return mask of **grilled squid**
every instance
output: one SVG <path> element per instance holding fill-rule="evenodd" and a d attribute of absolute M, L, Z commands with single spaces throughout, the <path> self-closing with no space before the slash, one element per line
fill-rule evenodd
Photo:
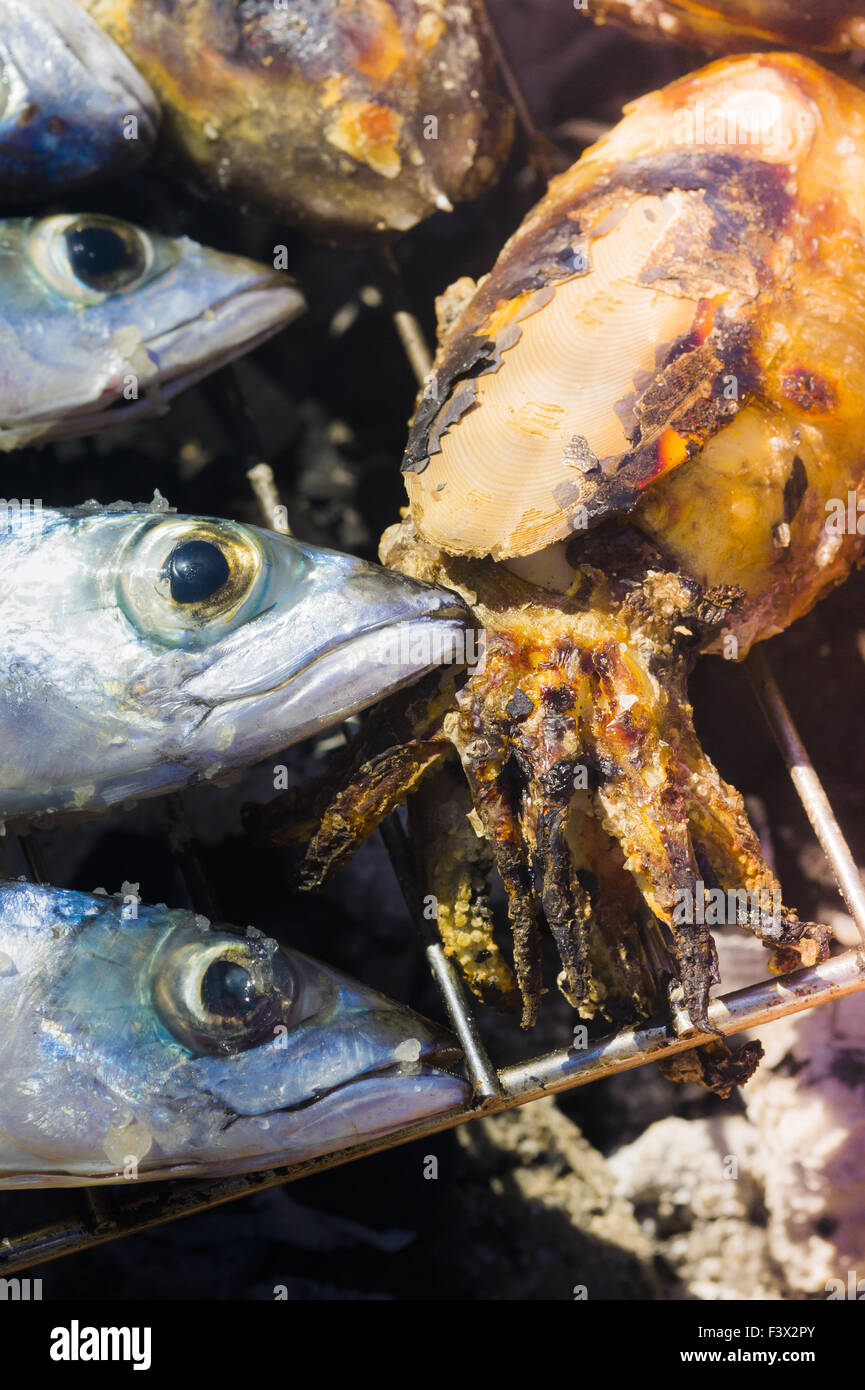
<path fill-rule="evenodd" d="M 476 0 L 457 5 L 427 0 L 305 0 L 227 5 L 216 0 L 192 0 L 166 5 L 163 0 L 82 0 L 85 6 L 149 80 L 163 107 L 163 140 L 169 156 L 211 194 L 287 219 L 324 238 L 361 243 L 405 231 L 430 214 L 476 194 L 493 183 L 510 147 L 513 114 L 497 88 L 493 63 L 482 40 Z"/>
<path fill-rule="evenodd" d="M 549 187 L 478 287 L 459 282 L 441 307 L 446 330 L 411 425 L 404 467 L 412 514 L 384 534 L 381 558 L 404 574 L 450 586 L 469 602 L 487 644 L 445 713 L 414 709 L 415 733 L 396 750 L 377 750 L 324 810 L 306 854 L 306 881 L 316 882 L 349 851 L 352 814 L 358 837 L 425 774 L 411 804 L 446 946 L 481 996 L 507 1001 L 513 981 L 481 904 L 478 876 L 493 863 L 507 888 L 524 1025 L 534 1022 L 543 987 L 542 926 L 549 928 L 561 959 L 560 988 L 583 1014 L 648 1011 L 666 973 L 677 1027 L 707 1029 L 707 997 L 718 972 L 711 927 L 728 922 L 753 930 L 773 952 L 773 969 L 815 963 L 828 949 L 828 931 L 787 909 L 736 790 L 725 783 L 697 742 L 686 677 L 701 650 L 741 659 L 752 644 L 784 629 L 846 575 L 863 550 L 856 520 L 865 482 L 865 95 L 804 57 L 768 54 L 721 61 L 631 105 L 619 126 Z M 463 830 L 433 811 L 455 749 L 466 781 L 457 792 L 478 838 L 467 855 Z M 265 817 L 272 837 L 290 837 L 276 806 Z"/>

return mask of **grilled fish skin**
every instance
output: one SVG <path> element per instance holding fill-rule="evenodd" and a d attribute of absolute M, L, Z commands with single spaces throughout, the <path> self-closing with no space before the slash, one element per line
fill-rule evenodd
<path fill-rule="evenodd" d="M 419 0 L 246 0 L 242 5 L 213 0 L 82 0 L 86 8 L 126 52 L 156 90 L 163 107 L 163 150 L 206 192 L 286 219 L 323 238 L 362 244 L 401 234 L 429 215 L 491 187 L 510 149 L 514 114 L 500 94 L 475 0 L 453 5 Z"/>
<path fill-rule="evenodd" d="M 245 937 L 185 910 L 141 906 L 134 895 L 108 897 L 8 881 L 0 883 L 0 1188 L 54 1187 L 231 1174 L 294 1162 L 387 1134 L 400 1126 L 457 1108 L 469 1099 L 469 1085 L 445 1069 L 459 1060 L 458 1049 L 444 1031 L 384 996 L 250 929 Z"/>
<path fill-rule="evenodd" d="M 71 0 L 0 0 L 0 207 L 53 195 L 112 172 L 131 169 L 149 157 L 156 140 L 160 114 L 155 95 L 119 47 Z"/>
<path fill-rule="evenodd" d="M 168 238 L 106 215 L 68 213 L 40 219 L 24 218 L 0 220 L 0 450 L 7 451 L 29 444 L 97 432 L 114 424 L 158 413 L 180 391 L 272 336 L 302 312 L 304 299 L 288 277 L 254 261 L 208 249 L 186 238 Z"/>
<path fill-rule="evenodd" d="M 0 816 L 12 820 L 63 811 L 91 810 L 220 777 L 320 731 L 416 679 L 446 659 L 463 634 L 468 611 L 456 596 L 345 555 L 234 522 L 169 514 L 163 499 L 153 504 L 23 511 L 0 530 Z"/>

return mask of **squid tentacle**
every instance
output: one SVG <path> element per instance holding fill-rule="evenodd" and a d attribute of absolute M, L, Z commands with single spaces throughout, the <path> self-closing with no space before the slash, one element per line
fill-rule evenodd
<path fill-rule="evenodd" d="M 531 781 L 524 803 L 522 818 L 523 837 L 527 845 L 536 895 L 547 925 L 556 944 L 564 973 L 563 992 L 574 1006 L 584 999 L 589 989 L 589 926 L 592 915 L 592 904 L 588 893 L 580 882 L 567 837 L 567 829 L 570 812 L 570 795 L 560 795 L 552 800 L 545 790 L 543 777 Z"/>
<path fill-rule="evenodd" d="M 666 925 L 672 935 L 684 1002 L 693 1027 L 715 1033 L 707 1018 L 709 989 L 719 979 L 717 957 L 711 932 L 697 911 L 679 911 L 681 906 L 696 908 L 700 874 L 688 831 L 682 798 L 676 789 L 668 784 L 652 789 L 633 767 L 626 778 L 618 778 L 600 788 L 597 794 L 605 828 L 616 838 L 625 854 L 626 867 L 633 873 L 651 910 Z"/>
<path fill-rule="evenodd" d="M 542 988 L 540 928 L 519 821 L 503 783 L 507 751 L 502 738 L 494 748 L 492 739 L 475 740 L 466 735 L 461 717 L 445 720 L 445 729 L 453 741 L 461 760 L 483 830 L 492 847 L 495 865 L 506 889 L 509 915 L 513 937 L 515 972 L 523 1003 L 521 1026 L 527 1029 L 535 1024 Z"/>

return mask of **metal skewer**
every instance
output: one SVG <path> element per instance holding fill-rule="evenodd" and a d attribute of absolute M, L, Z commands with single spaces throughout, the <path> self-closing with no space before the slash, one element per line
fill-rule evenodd
<path fill-rule="evenodd" d="M 258 502 L 265 523 L 271 530 L 284 535 L 291 535 L 291 529 L 285 516 L 285 509 L 281 504 L 273 470 L 268 463 L 261 461 L 248 470 L 246 475 Z"/>
<path fill-rule="evenodd" d="M 477 8 L 485 40 L 493 56 L 525 137 L 526 149 L 532 168 L 542 181 L 547 182 L 562 166 L 559 151 L 537 124 L 518 75 L 501 41 L 485 0 L 478 0 Z"/>
<path fill-rule="evenodd" d="M 391 248 L 384 248 L 381 253 L 391 301 L 391 317 L 407 359 L 419 386 L 423 385 L 432 367 L 433 355 L 427 342 L 418 318 L 409 306 L 401 272 Z"/>
<path fill-rule="evenodd" d="M 655 1061 L 712 1039 L 710 1033 L 679 1040 L 666 1025 L 656 1024 L 637 1030 L 626 1030 L 585 1050 L 563 1049 L 500 1071 L 501 1096 L 489 1099 L 482 1107 L 471 1106 L 417 1125 L 403 1127 L 398 1133 L 284 1168 L 212 1182 L 177 1183 L 161 1190 L 159 1185 L 137 1189 L 116 1205 L 111 1225 L 91 1228 L 75 1217 L 0 1240 L 0 1277 L 78 1251 L 338 1166 L 379 1151 L 448 1130 L 484 1115 L 493 1114 Z M 821 965 L 787 976 L 768 980 L 713 1001 L 708 1009 L 711 1022 L 726 1036 L 838 999 L 865 988 L 865 962 L 860 951 L 853 949 Z"/>
<path fill-rule="evenodd" d="M 422 940 L 428 965 L 464 1054 L 466 1072 L 475 1092 L 475 1102 L 484 1105 L 503 1094 L 501 1082 L 482 1042 L 475 1017 L 462 982 L 452 962 L 447 958 L 439 941 L 433 937 L 422 911 L 419 892 L 412 868 L 407 837 L 397 817 L 393 815 L 381 825 L 381 833 L 414 926 Z"/>
<path fill-rule="evenodd" d="M 780 749 L 799 798 L 831 866 L 841 894 L 858 928 L 861 941 L 865 947 L 865 886 L 855 861 L 837 822 L 829 800 L 800 738 L 783 697 L 762 650 L 758 648 L 750 653 L 746 663 L 750 679 L 765 717 Z"/>

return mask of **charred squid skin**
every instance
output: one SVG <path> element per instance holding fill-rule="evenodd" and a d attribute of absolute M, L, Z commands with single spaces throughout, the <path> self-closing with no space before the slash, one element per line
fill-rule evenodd
<path fill-rule="evenodd" d="M 425 774 L 447 754 L 447 745 L 441 741 L 413 742 L 390 749 L 365 761 L 359 769 L 350 789 L 340 787 L 329 802 L 309 839 L 294 825 L 280 842 L 279 830 L 266 837 L 268 843 L 305 843 L 306 848 L 296 881 L 301 890 L 314 890 L 346 863 L 361 842 L 366 839 L 403 799 L 413 791 Z M 283 820 L 287 807 L 278 802 L 279 821 Z M 309 825 L 305 816 L 302 824 Z"/>
<path fill-rule="evenodd" d="M 459 668 L 446 667 L 437 669 L 408 689 L 380 702 L 344 752 L 314 781 L 294 788 L 265 805 L 249 804 L 243 810 L 244 829 L 259 847 L 295 847 L 303 851 L 295 872 L 297 886 L 308 891 L 318 888 L 345 864 L 359 846 L 452 750 L 440 731 L 445 714 L 454 706 L 457 683 L 463 678 Z"/>
<path fill-rule="evenodd" d="M 747 600 L 729 630 L 741 649 L 791 623 L 845 576 L 863 548 L 861 536 L 825 533 L 826 501 L 862 493 L 865 383 L 865 197 L 859 169 L 865 148 L 865 93 L 803 56 L 773 53 L 719 61 L 631 104 L 617 127 L 558 178 L 505 246 L 496 264 L 447 327 L 411 426 L 403 468 L 418 534 L 450 553 L 502 559 L 529 555 L 624 511 L 705 589 L 739 583 Z"/>
<path fill-rule="evenodd" d="M 687 901 L 687 893 L 694 894 L 699 872 L 691 845 L 681 797 L 668 784 L 655 791 L 636 773 L 605 787 L 601 800 L 603 825 L 622 846 L 627 870 L 633 874 L 653 913 L 671 929 L 684 1002 L 693 1026 L 709 1030 L 707 1013 L 709 988 L 718 981 L 717 958 L 709 927 L 692 919 L 679 924 L 675 904 Z M 640 814 L 635 816 L 633 806 L 640 805 Z"/>
<path fill-rule="evenodd" d="M 523 817 L 523 834 L 530 846 L 530 857 L 535 881 L 540 883 L 540 906 L 545 920 L 555 941 L 563 967 L 564 978 L 558 981 L 563 993 L 575 1007 L 583 1000 L 589 990 L 589 928 L 592 912 L 591 898 L 579 880 L 567 839 L 567 824 L 570 813 L 569 797 L 557 796 L 550 806 L 540 779 L 529 785 L 531 814 Z"/>
<path fill-rule="evenodd" d="M 722 152 L 673 150 L 617 161 L 591 184 L 576 177 L 581 165 L 554 181 L 546 198 L 512 238 L 443 345 L 412 422 L 403 468 L 420 534 L 451 551 L 500 559 L 527 554 L 607 516 L 632 510 L 651 481 L 690 458 L 729 421 L 732 411 L 722 383 L 733 378 L 742 405 L 759 389 L 761 374 L 755 351 L 764 301 L 778 283 L 777 246 L 789 237 L 794 210 L 786 170 Z M 587 323 L 586 341 L 570 351 L 589 356 L 597 315 L 611 312 L 594 294 L 593 258 L 602 258 L 611 296 L 630 296 L 620 331 L 613 316 L 602 331 L 623 350 L 637 316 L 657 319 L 657 331 L 647 333 L 642 360 L 626 371 L 605 406 L 620 426 L 586 429 L 582 410 L 562 411 L 556 399 L 548 407 L 563 419 L 547 418 L 544 402 L 526 401 L 524 418 L 505 422 L 495 441 L 506 454 L 499 477 L 503 497 L 516 493 L 512 509 L 499 508 L 491 482 L 501 466 L 493 451 L 486 471 L 478 467 L 478 446 L 485 429 L 478 407 L 490 403 L 498 417 L 509 388 L 509 375 L 524 349 L 532 371 L 543 374 L 538 345 L 547 338 L 546 320 L 555 314 L 552 335 L 559 333 L 559 315 Z M 467 489 L 476 489 L 483 501 L 469 527 L 453 528 Z M 536 453 L 534 435 L 551 434 L 539 457 L 536 481 L 524 475 Z"/>
<path fill-rule="evenodd" d="M 508 702 L 507 711 L 514 721 L 512 738 L 527 781 L 520 808 L 521 831 L 528 853 L 534 890 L 539 909 L 555 941 L 564 970 L 558 985 L 575 1008 L 584 1000 L 589 990 L 589 926 L 591 918 L 591 901 L 580 880 L 567 836 L 579 746 L 572 712 L 574 696 L 568 684 L 554 684 L 543 691 L 543 738 L 540 742 L 527 726 L 536 709 L 530 698 L 521 690 Z"/>
<path fill-rule="evenodd" d="M 484 829 L 493 844 L 495 863 L 508 891 L 517 979 L 524 1000 L 523 1027 L 533 1026 L 541 991 L 541 921 L 545 921 L 555 941 L 563 968 L 561 987 L 572 1004 L 577 1005 L 588 995 L 590 898 L 580 882 L 567 837 L 578 747 L 573 719 L 563 712 L 573 699 L 567 686 L 559 683 L 553 670 L 544 693 L 546 708 L 539 713 L 541 740 L 536 736 L 535 702 L 519 687 L 504 701 L 512 682 L 503 691 L 498 682 L 510 678 L 514 654 L 512 642 L 489 640 L 484 658 L 495 690 L 488 704 L 478 699 L 472 679 L 458 699 L 460 713 L 445 720 L 444 731 L 457 748 Z M 560 694 L 561 714 L 551 719 L 549 708 Z"/>
<path fill-rule="evenodd" d="M 660 1060 L 657 1067 L 668 1080 L 678 1083 L 692 1083 L 719 1095 L 726 1100 L 734 1088 L 742 1086 L 752 1077 L 764 1054 L 764 1050 L 759 1040 L 749 1040 L 733 1052 L 721 1037 L 707 1044 Z"/>
<path fill-rule="evenodd" d="M 449 555 L 421 541 L 408 520 L 386 532 L 381 553 L 390 566 L 453 588 L 467 600 L 486 632 L 483 669 L 470 672 L 441 728 L 460 756 L 480 822 L 509 895 L 515 961 L 527 1027 L 536 1019 L 540 996 L 540 928 L 545 922 L 556 940 L 564 969 L 561 988 L 578 1007 L 594 986 L 585 974 L 599 898 L 583 886 L 572 847 L 581 819 L 595 820 L 593 853 L 604 853 L 596 836 L 610 835 L 622 852 L 621 868 L 605 867 L 604 902 L 633 902 L 616 878 L 628 877 L 669 936 L 680 997 L 671 996 L 671 1006 L 688 1010 L 687 1026 L 713 1032 L 706 1015 L 710 988 L 718 979 L 712 932 L 702 913 L 703 863 L 709 861 L 721 886 L 780 899 L 777 881 L 767 866 L 738 794 L 724 783 L 696 740 L 686 680 L 698 652 L 735 610 L 742 596 L 729 586 L 708 592 L 670 567 L 657 549 L 631 528 L 605 527 L 585 539 L 568 595 L 539 590 L 501 565 Z M 736 919 L 789 961 L 809 965 L 828 952 L 828 931 L 781 908 L 776 914 L 747 910 Z M 681 918 L 677 905 L 692 903 L 689 919 Z"/>
<path fill-rule="evenodd" d="M 637 999 L 644 959 L 659 978 L 646 992 L 647 1009 L 669 977 L 669 1002 L 681 1030 L 707 1029 L 707 1004 L 718 971 L 704 885 L 781 897 L 740 801 L 700 749 L 686 692 L 696 655 L 713 649 L 741 659 L 752 643 L 781 631 L 844 578 L 863 550 L 863 537 L 827 526 L 829 505 L 865 490 L 865 94 L 805 57 L 778 53 L 720 61 L 630 105 L 621 123 L 552 184 L 475 289 L 461 282 L 441 306 L 442 338 L 410 428 L 404 466 L 411 516 L 384 533 L 379 555 L 390 568 L 459 593 L 486 634 L 485 663 L 470 671 L 438 733 L 459 753 L 482 832 L 507 889 L 524 1023 L 535 1020 L 542 990 L 542 928 L 550 928 L 562 956 L 562 989 L 585 1015 Z M 733 915 L 776 952 L 775 965 L 812 964 L 828 952 L 828 931 L 786 910 L 751 905 Z M 640 922 L 621 920 L 628 985 L 598 984 L 595 970 L 615 960 L 613 935 L 634 888 L 643 900 Z M 755 1060 L 723 1058 L 717 1044 L 701 1073 L 723 1085 Z"/>
<path fill-rule="evenodd" d="M 581 1000 L 573 1001 L 581 1018 L 590 1019 L 600 1016 L 615 1026 L 632 1025 L 663 1013 L 665 1000 L 660 981 L 673 973 L 659 934 L 657 920 L 650 915 L 633 877 L 624 869 L 624 857 L 617 842 L 605 832 L 598 819 L 584 810 L 573 814 L 566 829 L 579 880 L 592 906 L 589 927 L 589 988 Z M 587 804 L 589 793 L 581 793 Z"/>
<path fill-rule="evenodd" d="M 532 892 L 531 877 L 518 815 L 503 784 L 507 751 L 504 739 L 494 731 L 485 731 L 474 737 L 472 716 L 452 716 L 445 720 L 445 733 L 452 741 L 460 758 L 483 831 L 492 848 L 494 863 L 507 892 L 509 918 L 513 935 L 514 959 L 517 982 L 523 1002 L 522 1025 L 525 1029 L 535 1024 L 542 989 L 540 925 Z"/>
<path fill-rule="evenodd" d="M 782 629 L 843 578 L 863 547 L 857 535 L 829 535 L 824 525 L 828 504 L 863 488 L 865 420 L 865 202 L 858 170 L 865 165 L 865 95 L 796 54 L 773 54 L 722 61 L 631 104 L 619 126 L 553 182 L 472 294 L 464 284 L 443 306 L 446 329 L 411 425 L 404 466 L 415 532 L 384 537 L 391 564 L 463 591 L 488 633 L 488 651 L 512 645 L 510 681 L 503 669 L 473 676 L 462 696 L 479 728 L 499 727 L 514 691 L 541 709 L 544 666 L 568 665 L 575 749 L 600 771 L 588 808 L 619 845 L 650 910 L 672 936 L 683 1003 L 694 1026 L 702 1026 L 717 970 L 711 934 L 699 912 L 702 860 L 725 888 L 778 894 L 737 795 L 723 783 L 697 744 L 685 687 L 697 651 L 724 643 L 725 655 L 743 656 L 751 643 Z M 528 859 L 553 800 L 539 793 L 539 775 L 562 714 L 546 709 L 546 720 L 528 713 L 508 736 L 522 757 L 526 806 L 520 814 Z M 788 912 L 747 908 L 736 919 L 778 950 L 776 965 L 825 955 L 827 931 Z M 550 592 L 518 591 L 502 564 Z M 674 909 L 690 894 L 692 920 L 680 921 Z M 641 553 L 640 533 L 658 549 Z M 556 884 L 563 866 L 546 864 Z"/>

